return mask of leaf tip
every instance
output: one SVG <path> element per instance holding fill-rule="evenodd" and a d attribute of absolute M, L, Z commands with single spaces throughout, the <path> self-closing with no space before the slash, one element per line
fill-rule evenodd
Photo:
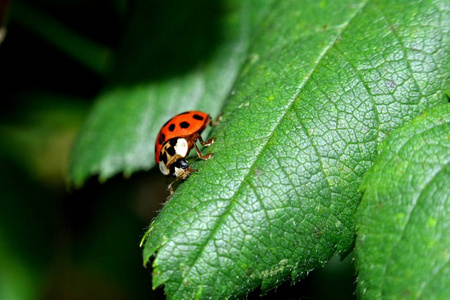
<path fill-rule="evenodd" d="M 73 172 L 69 170 L 68 174 L 66 175 L 65 182 L 66 190 L 68 191 L 77 190 L 82 188 L 86 179 L 85 176 L 80 176 L 77 172 Z"/>
<path fill-rule="evenodd" d="M 103 174 L 102 174 L 98 176 L 98 182 L 102 184 L 103 184 L 107 181 L 108 177 L 107 175 Z"/>
<path fill-rule="evenodd" d="M 144 247 L 143 252 L 143 263 L 145 268 L 147 264 L 149 262 L 150 258 L 159 248 L 163 246 L 164 243 L 160 237 L 156 237 L 153 235 L 155 228 L 154 224 L 155 220 L 153 220 L 149 226 L 148 230 L 146 232 L 142 238 L 140 243 L 140 247 Z"/>

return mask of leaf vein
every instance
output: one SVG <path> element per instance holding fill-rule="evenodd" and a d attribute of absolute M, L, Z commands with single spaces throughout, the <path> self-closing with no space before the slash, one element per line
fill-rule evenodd
<path fill-rule="evenodd" d="M 379 113 L 377 109 L 377 105 L 374 99 L 369 87 L 367 85 L 366 81 L 364 81 L 362 76 L 355 66 L 344 52 L 345 51 L 341 51 L 339 47 L 336 47 L 336 49 L 349 64 L 355 73 L 357 77 L 367 92 L 369 97 L 368 97 L 371 101 L 373 105 L 373 110 L 377 124 L 376 123 L 377 132 L 377 136 L 380 137 L 380 128 L 381 122 L 379 117 Z"/>
<path fill-rule="evenodd" d="M 391 31 L 393 36 L 398 42 L 399 43 L 405 57 L 405 62 L 408 69 L 411 73 L 411 78 L 412 78 L 417 89 L 419 94 L 420 94 L 419 99 L 423 99 L 424 96 L 419 84 L 415 76 L 414 77 L 415 72 L 413 70 L 409 61 L 408 56 L 407 49 L 403 41 L 400 37 L 396 32 L 396 30 L 392 29 Z M 388 19 L 381 9 L 377 8 L 381 15 L 388 25 L 392 28 L 392 24 L 388 23 Z"/>

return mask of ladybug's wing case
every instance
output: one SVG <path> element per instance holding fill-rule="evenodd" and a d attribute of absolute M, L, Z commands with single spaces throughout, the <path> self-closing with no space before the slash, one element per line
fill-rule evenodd
<path fill-rule="evenodd" d="M 180 137 L 185 137 L 190 136 L 196 133 L 201 133 L 205 128 L 211 121 L 210 115 L 200 111 L 189 111 L 177 115 L 165 123 L 158 134 L 157 139 L 155 145 L 155 160 L 158 165 L 159 161 L 159 156 L 162 148 L 165 142 L 173 138 Z"/>

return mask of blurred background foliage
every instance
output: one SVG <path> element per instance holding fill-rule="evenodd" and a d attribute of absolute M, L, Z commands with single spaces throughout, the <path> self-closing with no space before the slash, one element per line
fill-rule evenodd
<path fill-rule="evenodd" d="M 193 10 L 186 10 L 184 1 L 71 0 L 11 1 L 0 0 L 0 22 L 8 31 L 0 47 L 0 138 L 0 299 L 165 299 L 162 289 L 151 291 L 151 270 L 143 268 L 139 243 L 145 228 L 155 216 L 166 196 L 165 180 L 158 170 L 137 173 L 127 179 L 117 176 L 103 184 L 93 177 L 79 190 L 67 188 L 65 180 L 71 146 L 94 100 L 106 85 L 115 86 L 114 74 L 121 71 L 121 66 L 132 61 L 135 56 L 120 49 L 131 49 L 130 44 L 146 39 L 162 41 L 150 47 L 135 47 L 141 51 L 146 51 L 164 65 L 157 66 L 144 76 L 127 76 L 148 82 L 167 79 L 196 65 L 199 59 L 208 55 L 211 44 L 198 51 L 189 51 L 179 47 L 189 47 L 188 37 L 178 36 L 173 26 L 164 25 L 177 23 L 177 28 L 199 25 L 208 27 L 209 1 L 198 1 L 204 9 L 196 11 L 196 16 L 189 15 Z M 284 285 L 269 293 L 266 298 L 300 299 L 306 297 L 320 299 L 353 297 L 354 281 L 352 260 L 350 256 L 342 264 L 337 258 L 330 261 L 324 269 L 315 271 L 295 286 Z M 155 21 L 152 30 L 126 34 L 131 24 L 135 23 L 134 12 L 144 7 L 148 10 L 148 16 Z M 198 30 L 201 39 L 217 42 L 221 37 L 208 30 Z M 249 298 L 260 298 L 257 290 Z M 146 70 L 130 70 L 138 75 Z M 120 60 L 114 57 L 121 51 Z M 130 86 L 140 82 L 127 82 Z"/>

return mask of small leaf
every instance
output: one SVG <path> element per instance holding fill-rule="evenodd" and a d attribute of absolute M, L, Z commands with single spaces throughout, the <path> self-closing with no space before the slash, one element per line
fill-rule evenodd
<path fill-rule="evenodd" d="M 450 253 L 450 184 L 450 105 L 443 105 L 427 111 L 409 124 L 393 132 L 380 146 L 380 153 L 375 164 L 367 174 L 362 185 L 364 196 L 358 211 L 357 227 L 358 231 L 356 250 L 359 276 L 358 283 L 358 293 L 362 298 L 373 299 L 405 298 L 420 299 L 446 299 L 450 293 Z"/>
<path fill-rule="evenodd" d="M 165 291 L 169 299 L 242 297 L 260 285 L 263 293 L 289 279 L 294 283 L 314 268 L 322 266 L 336 251 L 343 255 L 352 249 L 354 238 L 354 216 L 360 197 L 357 191 L 363 175 L 372 165 L 377 145 L 388 133 L 412 119 L 426 108 L 446 101 L 445 93 L 449 88 L 448 6 L 446 1 L 421 2 L 401 1 L 350 1 L 279 1 L 275 3 L 252 43 L 250 58 L 235 83 L 232 95 L 223 113 L 223 120 L 213 132 L 217 142 L 207 149 L 215 155 L 208 161 L 197 161 L 194 165 L 199 171 L 182 184 L 150 227 L 144 253 L 145 263 L 157 251 L 154 261 L 153 286 L 165 285 Z"/>

